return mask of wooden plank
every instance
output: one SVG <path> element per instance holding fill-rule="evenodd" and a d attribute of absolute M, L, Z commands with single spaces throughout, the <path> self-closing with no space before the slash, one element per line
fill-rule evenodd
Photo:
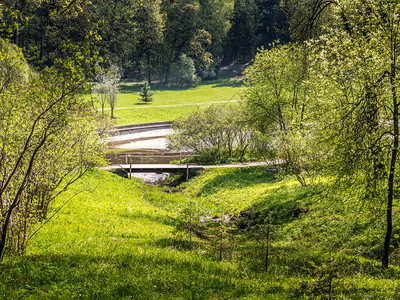
<path fill-rule="evenodd" d="M 106 167 L 100 169 L 111 171 L 112 170 L 123 169 L 129 171 L 130 169 L 132 173 L 169 173 L 184 172 L 188 170 L 191 171 L 199 171 L 205 169 L 201 166 L 181 164 L 131 164 L 133 165 L 127 164 L 123 164 L 119 165 L 113 165 Z"/>

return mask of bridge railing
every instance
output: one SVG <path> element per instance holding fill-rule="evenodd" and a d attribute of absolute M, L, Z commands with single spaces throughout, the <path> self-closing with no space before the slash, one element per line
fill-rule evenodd
<path fill-rule="evenodd" d="M 191 157 L 197 157 L 201 155 L 196 155 L 198 154 L 184 152 L 184 153 L 175 154 L 171 154 L 165 153 L 157 155 L 145 153 L 126 154 L 125 156 L 125 160 L 126 164 L 132 163 L 131 162 L 133 157 L 134 158 L 179 158 L 179 163 L 182 164 L 182 160 L 186 160 L 186 163 L 188 163 L 188 159 Z"/>
<path fill-rule="evenodd" d="M 179 158 L 179 161 L 181 165 L 182 163 L 182 158 L 186 158 L 186 180 L 190 179 L 189 178 L 189 166 L 194 165 L 196 164 L 190 163 L 189 162 L 189 157 L 196 157 L 200 156 L 200 155 L 189 153 L 179 153 L 179 155 L 174 154 L 172 155 L 167 154 L 155 155 L 150 155 L 146 154 L 145 157 L 148 158 L 167 158 L 165 157 L 172 158 Z M 129 178 L 131 178 L 132 170 L 132 158 L 137 157 L 142 157 L 144 156 L 139 153 L 134 153 L 136 154 L 126 154 L 126 164 L 129 164 L 129 170 L 130 168 L 129 174 Z"/>

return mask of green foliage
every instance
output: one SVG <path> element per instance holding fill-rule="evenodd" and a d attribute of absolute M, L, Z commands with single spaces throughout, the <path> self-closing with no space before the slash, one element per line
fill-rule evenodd
<path fill-rule="evenodd" d="M 211 44 L 211 37 L 210 33 L 203 29 L 199 29 L 196 33 L 189 45 L 188 55 L 192 58 L 198 74 L 199 74 L 204 78 L 211 65 L 213 64 L 212 54 L 205 50 L 208 45 Z M 183 59 L 181 54 L 180 59 L 181 60 Z"/>
<path fill-rule="evenodd" d="M 93 14 L 92 19 L 97 28 L 98 33 L 101 38 L 97 43 L 101 56 L 116 64 L 120 67 L 123 74 L 129 74 L 134 68 L 134 63 L 132 59 L 138 51 L 139 35 L 137 34 L 139 25 L 135 18 L 139 5 L 139 1 L 105 1 L 98 0 L 92 1 L 93 5 L 92 10 Z"/>
<path fill-rule="evenodd" d="M 398 172 L 397 167 L 399 138 L 399 105 L 398 94 L 399 88 L 397 80 L 399 67 L 398 56 L 400 48 L 396 40 L 400 38 L 400 27 L 397 21 L 400 10 L 398 5 L 392 1 L 347 1 L 343 0 L 333 6 L 334 24 L 326 29 L 327 34 L 320 37 L 314 47 L 314 62 L 312 70 L 315 97 L 319 102 L 324 101 L 323 110 L 328 113 L 323 120 L 327 139 L 334 150 L 332 154 L 332 170 L 340 176 L 355 178 L 365 185 L 364 197 L 374 203 L 380 203 L 386 198 L 387 212 L 387 230 L 385 238 L 383 256 L 383 264 L 387 268 L 392 227 L 392 209 Z"/>
<path fill-rule="evenodd" d="M 114 109 L 117 103 L 117 98 L 119 91 L 119 83 L 121 76 L 119 68 L 116 64 L 111 64 L 110 68 L 107 71 L 102 69 L 101 68 L 96 76 L 98 81 L 93 88 L 93 92 L 100 95 L 100 102 L 102 110 L 102 118 L 104 115 L 104 108 L 106 103 L 110 104 L 111 114 L 111 118 L 114 119 Z"/>
<path fill-rule="evenodd" d="M 289 31 L 292 38 L 297 41 L 304 41 L 318 37 L 325 33 L 325 28 L 334 23 L 334 19 L 332 16 L 332 7 L 337 4 L 333 1 L 322 1 L 306 0 L 302 1 L 290 0 L 285 1 L 286 14 L 288 18 L 289 27 Z"/>
<path fill-rule="evenodd" d="M 253 65 L 246 70 L 246 87 L 243 97 L 246 101 L 246 109 L 249 121 L 269 140 L 270 148 L 274 149 L 279 157 L 287 163 L 287 170 L 290 174 L 294 174 L 303 185 L 307 185 L 305 178 L 319 173 L 330 149 L 325 147 L 323 143 L 319 143 L 319 133 L 315 130 L 318 126 L 318 106 L 309 95 L 308 70 L 309 59 L 308 48 L 300 45 L 287 45 L 285 46 L 277 46 L 269 50 L 263 50 L 258 53 Z"/>
<path fill-rule="evenodd" d="M 0 79 L 1 77 L 0 86 L 0 91 L 9 87 L 16 84 L 23 83 L 27 82 L 32 72 L 20 50 L 14 45 L 7 42 L 0 38 Z"/>
<path fill-rule="evenodd" d="M 193 60 L 189 57 L 188 58 L 185 54 L 181 54 L 177 63 L 176 68 L 176 73 L 178 85 L 182 87 L 186 87 L 195 86 L 200 83 L 200 79 L 196 76 L 196 71 Z"/>
<path fill-rule="evenodd" d="M 215 106 L 211 106 L 202 111 L 196 112 L 185 118 L 178 119 L 173 124 L 174 133 L 167 137 L 169 148 L 174 149 L 180 149 L 200 154 L 200 160 L 207 163 L 218 160 L 224 157 L 232 157 L 237 156 L 242 160 L 251 146 L 253 131 L 245 124 L 243 115 L 239 107 L 225 106 L 227 107 Z"/>
<path fill-rule="evenodd" d="M 234 10 L 231 22 L 232 25 L 228 33 L 228 45 L 230 46 L 225 48 L 225 55 L 233 59 L 246 60 L 252 58 L 256 52 L 256 34 L 255 29 L 256 25 L 257 9 L 256 1 L 252 0 L 234 0 Z"/>
<path fill-rule="evenodd" d="M 146 81 L 141 90 L 140 97 L 141 95 L 141 101 L 145 103 L 148 103 L 153 101 L 153 92 L 151 91 L 151 87 L 149 86 L 147 82 Z"/>
<path fill-rule="evenodd" d="M 7 69 L 0 93 L 0 146 L 2 153 L 0 157 L 0 206 L 0 258 L 6 252 L 23 253 L 28 239 L 27 234 L 32 225 L 46 218 L 50 203 L 73 182 L 85 173 L 87 169 L 95 166 L 102 162 L 103 145 L 97 132 L 100 127 L 93 111 L 91 111 L 92 103 L 80 96 L 88 89 L 81 63 L 83 56 L 78 50 L 71 59 L 56 61 L 56 65 L 26 78 L 26 68 L 21 53 L 14 54 L 17 50 L 11 47 L 12 51 L 2 49 L 1 66 L 12 66 Z M 76 48 L 65 46 L 63 51 L 75 53 Z M 14 78 L 12 73 L 21 74 Z"/>

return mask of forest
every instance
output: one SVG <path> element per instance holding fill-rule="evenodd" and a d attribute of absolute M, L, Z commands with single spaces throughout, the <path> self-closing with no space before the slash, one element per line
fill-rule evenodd
<path fill-rule="evenodd" d="M 88 298 L 93 299 L 400 299 L 399 137 L 400 3 L 396 0 L 87 0 L 5 0 L 0 3 L 0 286 L 0 299 Z M 112 126 L 141 123 L 137 120 L 156 121 L 173 121 L 173 133 L 167 137 L 169 150 L 183 149 L 197 154 L 189 163 L 225 166 L 205 170 L 187 182 L 175 175 L 158 187 L 97 169 L 107 164 L 108 147 L 105 138 Z M 226 165 L 261 161 L 260 166 L 240 168 Z M 134 112 L 133 106 L 146 108 L 148 114 Z M 245 71 L 233 74 L 233 66 Z"/>
<path fill-rule="evenodd" d="M 278 39 L 285 41 L 289 39 L 284 11 L 278 0 L 268 0 L 258 1 L 250 0 L 232 1 L 215 0 L 193 1 L 176 1 L 173 6 L 167 1 L 144 1 L 136 0 L 110 1 L 94 0 L 90 4 L 83 1 L 40 1 L 40 6 L 34 1 L 17 1 L 9 0 L 3 6 L 3 25 L 2 36 L 22 48 L 29 63 L 40 68 L 51 65 L 56 58 L 63 57 L 58 45 L 66 41 L 87 49 L 96 49 L 101 57 L 107 61 L 105 65 L 116 64 L 122 69 L 125 77 L 146 76 L 150 85 L 153 78 L 167 85 L 172 67 L 183 53 L 193 61 L 197 73 L 203 78 L 213 77 L 223 61 L 228 62 L 234 60 L 251 60 L 260 46 L 267 45 Z"/>

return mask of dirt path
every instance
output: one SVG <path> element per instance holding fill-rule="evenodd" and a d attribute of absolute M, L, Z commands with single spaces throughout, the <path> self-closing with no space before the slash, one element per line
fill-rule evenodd
<path fill-rule="evenodd" d="M 243 167 L 262 166 L 269 166 L 281 163 L 284 161 L 282 160 L 272 160 L 270 161 L 251 162 L 239 163 L 228 164 L 214 165 L 205 165 L 200 167 L 203 167 L 204 169 L 221 168 L 234 168 L 232 167 L 238 168 Z"/>

